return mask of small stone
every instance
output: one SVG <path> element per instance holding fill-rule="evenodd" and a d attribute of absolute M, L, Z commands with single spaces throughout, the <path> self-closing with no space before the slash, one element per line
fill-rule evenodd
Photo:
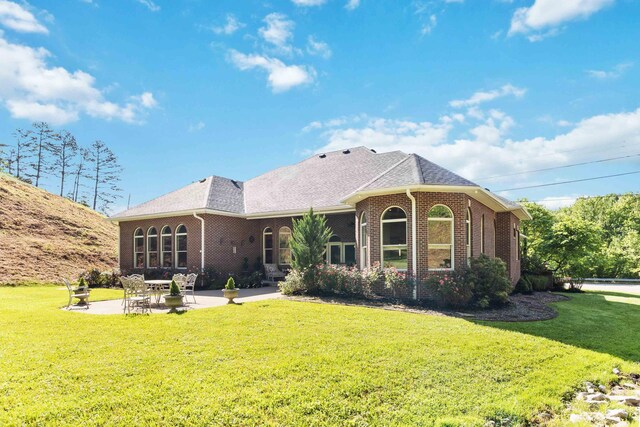
<path fill-rule="evenodd" d="M 609 396 L 610 400 L 619 402 L 626 405 L 631 406 L 639 406 L 640 404 L 640 398 L 632 396 L 622 396 L 618 395 L 616 396 Z"/>
<path fill-rule="evenodd" d="M 576 394 L 576 399 L 579 400 L 585 400 L 588 395 L 588 393 L 586 392 L 580 392 Z"/>
<path fill-rule="evenodd" d="M 618 368 L 614 368 L 613 370 L 613 374 L 618 375 L 622 374 L 621 373 L 621 372 Z"/>
<path fill-rule="evenodd" d="M 616 418 L 625 419 L 628 417 L 628 412 L 623 409 L 611 409 L 606 412 L 606 417 L 612 417 Z"/>
<path fill-rule="evenodd" d="M 496 423 L 494 422 L 496 421 L 490 420 L 486 422 L 485 421 L 484 427 L 495 427 Z"/>
<path fill-rule="evenodd" d="M 606 393 L 607 390 L 605 386 L 603 385 L 599 385 L 598 388 L 601 392 Z"/>
<path fill-rule="evenodd" d="M 624 388 L 620 386 L 613 386 L 611 390 L 611 395 L 621 395 L 626 394 L 627 390 Z"/>
<path fill-rule="evenodd" d="M 624 421 L 621 421 L 617 423 L 613 426 L 616 427 L 627 427 L 629 426 L 628 422 Z"/>
<path fill-rule="evenodd" d="M 622 419 L 618 417 L 605 417 L 605 422 L 608 424 L 617 424 L 622 421 Z"/>
<path fill-rule="evenodd" d="M 589 389 L 587 388 L 593 388 L 595 387 L 593 383 L 587 381 L 587 382 L 584 383 L 585 387 L 585 388 Z"/>
<path fill-rule="evenodd" d="M 586 401 L 591 402 L 603 402 L 610 399 L 607 396 L 602 393 L 594 393 L 592 394 L 588 394 L 585 398 Z"/>
<path fill-rule="evenodd" d="M 585 418 L 583 415 L 577 414 L 571 414 L 569 420 L 572 423 L 577 423 L 585 420 Z"/>
<path fill-rule="evenodd" d="M 594 388 L 590 387 L 587 388 L 587 393 L 591 393 L 592 394 L 596 392 Z"/>

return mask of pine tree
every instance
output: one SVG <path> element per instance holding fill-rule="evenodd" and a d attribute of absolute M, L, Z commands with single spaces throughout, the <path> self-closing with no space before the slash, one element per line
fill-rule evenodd
<path fill-rule="evenodd" d="M 14 149 L 11 163 L 13 164 L 15 172 L 14 175 L 19 179 L 24 179 L 24 173 L 25 163 L 30 159 L 29 146 L 29 131 L 21 129 L 17 129 L 13 134 L 16 141 L 15 149 Z"/>
<path fill-rule="evenodd" d="M 99 204 L 101 212 L 106 212 L 111 204 L 120 197 L 121 189 L 116 185 L 120 180 L 121 167 L 118 163 L 117 158 L 111 150 L 101 141 L 97 140 L 92 145 L 88 153 L 88 159 L 91 166 L 91 173 L 93 184 L 93 198 L 92 207 L 95 211 Z"/>
<path fill-rule="evenodd" d="M 81 180 L 84 178 L 89 178 L 86 174 L 86 164 L 88 160 L 88 150 L 84 148 L 80 147 L 79 150 L 79 156 L 78 162 L 74 165 L 74 169 L 71 174 L 73 177 L 73 188 L 71 192 L 68 197 L 74 201 L 79 203 L 79 197 L 80 187 L 82 187 Z"/>
<path fill-rule="evenodd" d="M 302 273 L 308 290 L 314 290 L 317 284 L 315 280 L 317 266 L 322 264 L 326 247 L 332 234 L 332 230 L 327 225 L 327 221 L 325 216 L 315 214 L 311 208 L 308 213 L 304 214 L 302 218 L 298 220 L 294 219 L 292 236 L 290 242 L 292 257 L 292 267 Z"/>
<path fill-rule="evenodd" d="M 53 173 L 60 177 L 60 196 L 64 195 L 65 178 L 71 173 L 70 170 L 72 166 L 72 162 L 76 155 L 78 150 L 78 146 L 75 138 L 69 131 L 63 131 L 58 137 L 59 144 L 54 145 L 52 149 L 55 158 L 52 169 Z"/>
<path fill-rule="evenodd" d="M 49 170 L 49 155 L 53 152 L 54 142 L 59 137 L 49 126 L 46 122 L 35 122 L 32 124 L 33 130 L 27 131 L 28 139 L 28 149 L 35 159 L 29 164 L 32 170 L 27 176 L 35 179 L 34 186 L 39 187 L 40 181 L 45 172 Z"/>

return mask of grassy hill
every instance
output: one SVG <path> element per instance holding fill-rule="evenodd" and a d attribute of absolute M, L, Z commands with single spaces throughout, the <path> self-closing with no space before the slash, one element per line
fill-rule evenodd
<path fill-rule="evenodd" d="M 27 282 L 58 282 L 63 277 L 76 278 L 78 274 L 90 268 L 107 269 L 117 266 L 117 227 L 106 220 L 104 216 L 88 208 L 20 181 L 8 175 L 0 173 L 0 284 L 17 284 Z"/>

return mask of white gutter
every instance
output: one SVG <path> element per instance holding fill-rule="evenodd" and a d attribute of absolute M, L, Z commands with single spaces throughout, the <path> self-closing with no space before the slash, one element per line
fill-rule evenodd
<path fill-rule="evenodd" d="M 196 212 L 193 212 L 193 216 L 201 221 L 201 271 L 204 272 L 205 264 L 205 223 L 204 218 L 198 216 Z"/>
<path fill-rule="evenodd" d="M 416 224 L 417 222 L 416 203 L 416 199 L 411 193 L 409 189 L 407 189 L 406 192 L 407 197 L 411 200 L 412 208 L 412 266 L 413 290 L 413 299 L 416 300 L 417 298 L 417 236 Z"/>

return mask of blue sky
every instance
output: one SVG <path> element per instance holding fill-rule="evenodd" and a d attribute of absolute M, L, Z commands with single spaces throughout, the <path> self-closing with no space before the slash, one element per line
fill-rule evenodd
<path fill-rule="evenodd" d="M 494 191 L 640 170 L 640 156 L 534 173 L 528 171 L 640 154 L 640 2 L 632 0 L 447 0 L 416 1 L 348 0 L 215 1 L 195 0 L 112 0 L 18 1 L 0 0 L 0 142 L 12 143 L 11 131 L 40 119 L 71 131 L 83 145 L 100 138 L 112 147 L 124 167 L 121 186 L 134 205 L 212 174 L 243 180 L 322 151 L 362 145 L 381 151 L 400 150 L 418 153 Z M 503 192 L 503 196 L 543 201 L 552 207 L 568 203 L 576 196 L 640 190 L 640 174 L 595 181 Z"/>

